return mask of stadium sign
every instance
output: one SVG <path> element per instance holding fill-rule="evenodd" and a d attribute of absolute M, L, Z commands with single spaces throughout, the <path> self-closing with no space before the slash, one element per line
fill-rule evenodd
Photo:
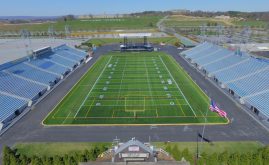
<path fill-rule="evenodd" d="M 123 158 L 148 158 L 149 157 L 149 153 L 122 153 L 121 156 Z"/>
<path fill-rule="evenodd" d="M 129 146 L 128 151 L 137 152 L 139 151 L 139 146 Z"/>

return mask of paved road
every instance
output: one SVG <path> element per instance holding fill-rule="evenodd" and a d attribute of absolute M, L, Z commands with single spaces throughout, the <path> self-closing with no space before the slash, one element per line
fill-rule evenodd
<path fill-rule="evenodd" d="M 26 115 L 3 135 L 0 138 L 0 145 L 1 149 L 5 144 L 10 146 L 17 142 L 76 142 L 93 141 L 91 142 L 106 141 L 111 142 L 116 136 L 124 141 L 128 140 L 132 137 L 135 137 L 140 140 L 147 141 L 150 137 L 152 141 L 196 141 L 196 132 L 202 130 L 202 126 L 160 126 L 156 127 L 150 126 L 136 126 L 132 127 L 122 126 L 103 127 L 95 126 L 80 126 L 44 127 L 41 123 L 45 117 L 77 81 L 92 65 L 98 58 L 101 55 L 115 48 L 115 45 L 109 45 L 98 49 L 93 59 L 85 65 L 79 68 L 56 88 L 46 97 L 39 103 L 35 107 L 35 108 Z M 186 70 L 202 89 L 206 90 L 220 105 L 224 109 L 228 112 L 230 118 L 233 118 L 232 123 L 227 125 L 213 126 L 207 126 L 204 135 L 214 141 L 228 141 L 254 140 L 269 144 L 269 133 L 256 122 L 247 114 L 240 109 L 237 105 L 193 68 L 189 66 L 187 62 L 180 57 L 176 48 L 169 46 L 165 46 L 160 49 L 166 52 L 174 57 L 179 64 Z"/>

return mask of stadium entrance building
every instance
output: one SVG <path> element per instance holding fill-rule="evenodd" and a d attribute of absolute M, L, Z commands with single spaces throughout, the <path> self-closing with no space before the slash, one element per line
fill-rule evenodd
<path fill-rule="evenodd" d="M 157 161 L 156 154 L 153 149 L 153 146 L 148 145 L 150 144 L 143 143 L 139 141 L 134 138 L 131 138 L 133 139 L 125 143 L 114 146 L 113 153 L 112 162 L 155 162 Z"/>
<path fill-rule="evenodd" d="M 127 33 L 123 34 L 119 34 L 119 37 L 122 38 L 123 38 L 123 43 L 124 44 L 120 45 L 120 50 L 123 51 L 153 51 L 153 48 L 151 44 L 149 43 L 147 38 L 151 36 L 153 34 L 149 33 Z M 140 40 L 143 39 L 143 41 Z M 131 38 L 133 39 L 130 39 Z"/>

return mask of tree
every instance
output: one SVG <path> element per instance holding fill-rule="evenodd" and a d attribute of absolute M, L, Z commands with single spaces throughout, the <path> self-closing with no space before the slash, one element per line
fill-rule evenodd
<path fill-rule="evenodd" d="M 226 151 L 222 153 L 221 153 L 218 158 L 219 162 L 222 162 L 223 164 L 227 164 L 229 157 L 228 152 Z"/>
<path fill-rule="evenodd" d="M 35 156 L 33 156 L 31 161 L 31 165 L 42 165 L 43 164 L 41 159 L 39 157 Z"/>
<path fill-rule="evenodd" d="M 178 41 L 174 43 L 174 46 L 179 47 L 180 46 L 180 42 Z"/>
<path fill-rule="evenodd" d="M 20 163 L 18 164 L 23 165 L 27 165 L 31 162 L 30 161 L 25 155 L 20 155 L 19 159 L 20 161 Z"/>
<path fill-rule="evenodd" d="M 87 16 L 90 17 L 92 19 L 94 17 L 92 16 L 94 15 L 90 14 Z"/>
<path fill-rule="evenodd" d="M 239 160 L 242 164 L 247 165 L 249 165 L 249 161 L 247 155 L 248 154 L 242 153 L 240 156 Z"/>
<path fill-rule="evenodd" d="M 200 159 L 196 160 L 198 165 L 203 165 L 207 163 L 208 161 L 207 162 L 208 156 L 204 151 L 199 158 Z"/>
<path fill-rule="evenodd" d="M 56 154 L 53 158 L 53 164 L 56 165 L 64 165 L 64 162 L 63 162 L 61 157 L 57 155 Z"/>
<path fill-rule="evenodd" d="M 220 164 L 218 161 L 218 154 L 216 153 L 211 154 L 209 157 L 208 155 L 207 164 L 209 165 L 213 165 Z"/>
<path fill-rule="evenodd" d="M 170 144 L 168 144 L 165 149 L 168 153 L 172 154 L 172 149 Z"/>
<path fill-rule="evenodd" d="M 228 160 L 228 164 L 236 165 L 240 165 L 239 154 L 238 153 L 234 153 L 230 155 Z"/>
<path fill-rule="evenodd" d="M 10 163 L 10 156 L 12 151 L 11 150 L 8 146 L 4 146 L 3 149 L 3 165 L 9 165 Z"/>
<path fill-rule="evenodd" d="M 42 159 L 43 163 L 43 165 L 52 165 L 53 163 L 53 158 L 44 156 Z"/>
<path fill-rule="evenodd" d="M 185 148 L 182 152 L 182 157 L 186 158 L 184 159 L 190 162 L 192 165 L 193 161 L 193 155 L 189 152 L 188 148 Z"/>
<path fill-rule="evenodd" d="M 101 151 L 96 145 L 92 150 L 92 152 L 94 160 L 96 160 L 96 159 L 99 155 L 101 152 Z"/>
<path fill-rule="evenodd" d="M 79 153 L 75 153 L 74 158 L 76 162 L 85 162 L 85 156 L 83 154 Z"/>
<path fill-rule="evenodd" d="M 100 151 L 102 153 L 109 149 L 108 146 L 107 147 L 104 143 L 102 146 L 101 144 Z"/>
<path fill-rule="evenodd" d="M 87 161 L 92 159 L 91 154 L 91 153 L 87 150 L 84 151 L 85 158 Z"/>
<path fill-rule="evenodd" d="M 250 164 L 261 165 L 263 165 L 263 162 L 265 162 L 265 160 L 263 160 L 262 153 L 256 152 L 258 153 L 254 153 L 253 152 L 252 157 Z"/>
<path fill-rule="evenodd" d="M 10 165 L 17 165 L 18 163 L 18 161 L 15 155 L 14 154 L 10 154 Z"/>
<path fill-rule="evenodd" d="M 69 14 L 69 15 L 64 16 L 63 19 L 65 22 L 71 20 L 75 20 L 76 19 L 74 15 Z"/>
<path fill-rule="evenodd" d="M 63 161 L 65 165 L 69 165 L 70 163 L 70 159 L 68 155 L 66 153 L 63 158 Z"/>
<path fill-rule="evenodd" d="M 77 163 L 72 155 L 71 157 L 70 155 L 70 160 L 69 161 L 70 165 L 77 165 Z"/>
<path fill-rule="evenodd" d="M 262 153 L 261 154 L 262 160 L 264 164 L 265 165 L 266 165 L 267 162 L 269 162 L 269 146 L 268 146 L 266 147 L 265 147 L 259 150 L 258 152 Z"/>
<path fill-rule="evenodd" d="M 175 160 L 180 160 L 182 156 L 180 151 L 179 150 L 177 145 L 174 145 L 172 151 L 172 155 Z"/>

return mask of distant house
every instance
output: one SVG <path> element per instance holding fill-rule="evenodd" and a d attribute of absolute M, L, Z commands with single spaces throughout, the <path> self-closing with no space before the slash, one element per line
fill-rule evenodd
<path fill-rule="evenodd" d="M 222 15 L 218 16 L 215 16 L 216 19 L 219 19 L 228 20 L 232 18 L 229 16 Z"/>
<path fill-rule="evenodd" d="M 175 13 L 179 14 L 190 13 L 190 10 L 182 9 L 177 9 L 175 10 L 171 10 L 171 12 L 175 14 Z"/>
<path fill-rule="evenodd" d="M 122 14 L 107 14 L 103 13 L 105 14 L 93 15 L 82 15 L 78 16 L 79 19 L 83 19 L 98 18 L 122 18 L 125 16 Z"/>

